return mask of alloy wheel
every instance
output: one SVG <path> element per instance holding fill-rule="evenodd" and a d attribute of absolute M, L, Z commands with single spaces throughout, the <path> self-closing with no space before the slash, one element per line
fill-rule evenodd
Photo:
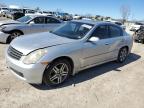
<path fill-rule="evenodd" d="M 120 62 L 126 61 L 125 60 L 127 56 L 127 52 L 128 53 L 126 48 L 122 48 L 124 49 L 121 49 L 119 57 Z"/>
<path fill-rule="evenodd" d="M 50 81 L 54 84 L 59 84 L 63 82 L 67 77 L 68 75 L 69 69 L 67 65 L 68 64 L 62 63 L 58 63 L 60 64 L 55 65 L 50 72 L 50 76 L 49 77 Z"/>
<path fill-rule="evenodd" d="M 21 33 L 17 32 L 13 32 L 11 35 L 11 40 L 12 40 L 17 37 L 21 35 Z"/>

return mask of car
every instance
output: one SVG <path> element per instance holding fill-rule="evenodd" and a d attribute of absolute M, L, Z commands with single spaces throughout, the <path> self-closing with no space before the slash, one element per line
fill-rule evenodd
<path fill-rule="evenodd" d="M 42 15 L 47 16 L 53 16 L 52 12 L 48 11 L 42 11 Z"/>
<path fill-rule="evenodd" d="M 139 29 L 134 32 L 134 37 L 133 35 L 134 38 L 135 43 L 136 42 L 143 43 L 144 45 L 144 26 L 141 26 L 140 29 Z"/>
<path fill-rule="evenodd" d="M 132 23 L 130 30 L 131 31 L 138 31 L 136 30 L 140 29 L 141 26 L 144 26 L 144 24 L 142 23 L 137 22 L 133 24 Z"/>
<path fill-rule="evenodd" d="M 7 49 L 6 54 L 6 58 L 7 66 L 11 69 L 13 74 L 19 78 L 29 83 L 34 84 L 39 84 L 43 83 L 47 85 L 53 86 L 57 86 L 62 83 L 68 79 L 70 75 L 74 75 L 80 71 L 88 68 L 102 64 L 108 62 L 117 60 L 120 64 L 124 62 L 131 51 L 132 46 L 133 42 L 132 36 L 128 35 L 122 28 L 115 24 L 103 22 L 99 22 L 87 20 L 73 20 L 63 24 L 58 28 L 50 32 L 40 33 L 29 36 L 19 37 L 13 40 L 9 47 Z"/>
<path fill-rule="evenodd" d="M 18 13 L 23 14 L 23 11 L 22 9 L 13 8 L 9 8 L 9 11 L 5 12 L 5 17 L 13 19 L 15 19 L 15 14 L 16 14 Z M 19 19 L 21 17 L 20 15 Z M 25 15 L 23 15 L 23 16 L 24 16 Z"/>
<path fill-rule="evenodd" d="M 25 16 L 34 15 L 35 15 L 35 10 L 29 9 L 25 9 Z"/>
<path fill-rule="evenodd" d="M 55 15 L 56 17 L 64 21 L 68 21 L 73 19 L 72 15 L 68 14 L 69 13 L 56 12 Z"/>
<path fill-rule="evenodd" d="M 5 16 L 6 12 L 8 12 L 10 10 L 6 7 L 0 7 L 0 16 Z"/>
<path fill-rule="evenodd" d="M 0 21 L 0 42 L 5 43 L 9 43 L 15 38 L 22 35 L 35 33 L 42 32 L 50 31 L 56 28 L 60 25 L 61 25 L 62 21 L 56 18 L 52 17 L 37 15 L 33 15 L 29 16 L 25 16 L 20 18 L 15 21 L 16 20 Z"/>
<path fill-rule="evenodd" d="M 82 18 L 82 16 L 78 15 L 74 15 L 73 18 L 75 20 L 83 19 Z"/>

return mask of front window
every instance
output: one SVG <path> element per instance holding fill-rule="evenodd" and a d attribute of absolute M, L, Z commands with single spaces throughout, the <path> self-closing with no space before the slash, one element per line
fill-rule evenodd
<path fill-rule="evenodd" d="M 97 27 L 94 31 L 91 36 L 94 37 L 98 37 L 100 39 L 105 39 L 109 38 L 108 27 L 105 25 L 101 25 Z"/>
<path fill-rule="evenodd" d="M 8 10 L 8 8 L 2 8 L 2 10 Z"/>
<path fill-rule="evenodd" d="M 52 33 L 57 35 L 60 36 L 73 39 L 80 39 L 84 37 L 92 28 L 94 25 L 84 23 L 76 22 L 68 22 L 66 23 L 57 29 L 52 32 Z"/>
<path fill-rule="evenodd" d="M 29 16 L 26 16 L 22 17 L 16 20 L 23 23 L 25 23 L 31 20 L 32 18 Z"/>

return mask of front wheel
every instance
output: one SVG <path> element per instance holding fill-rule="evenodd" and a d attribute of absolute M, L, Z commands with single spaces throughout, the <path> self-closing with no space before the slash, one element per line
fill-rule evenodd
<path fill-rule="evenodd" d="M 117 60 L 119 63 L 123 63 L 126 59 L 128 55 L 128 49 L 125 47 L 124 47 L 120 49 Z"/>
<path fill-rule="evenodd" d="M 68 60 L 58 60 L 54 62 L 49 65 L 47 69 L 46 69 L 44 73 L 43 80 L 44 84 L 52 86 L 56 86 L 62 83 L 67 80 L 70 75 L 72 71 L 72 67 L 69 62 Z"/>

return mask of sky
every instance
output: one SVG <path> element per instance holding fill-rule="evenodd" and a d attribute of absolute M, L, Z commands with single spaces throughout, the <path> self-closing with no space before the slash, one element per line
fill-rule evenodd
<path fill-rule="evenodd" d="M 73 14 L 77 14 L 86 15 L 84 14 L 98 15 L 109 16 L 113 18 L 121 18 L 120 9 L 121 6 L 124 5 L 128 6 L 129 7 L 131 11 L 131 15 L 129 18 L 132 20 L 144 20 L 144 13 L 143 15 L 144 7 L 144 0 L 0 0 L 0 3 L 3 3 L 7 5 L 13 5 L 26 6 L 32 8 L 40 7 L 41 9 L 46 10 L 54 11 L 58 9 L 63 10 L 61 11 L 67 12 Z"/>

